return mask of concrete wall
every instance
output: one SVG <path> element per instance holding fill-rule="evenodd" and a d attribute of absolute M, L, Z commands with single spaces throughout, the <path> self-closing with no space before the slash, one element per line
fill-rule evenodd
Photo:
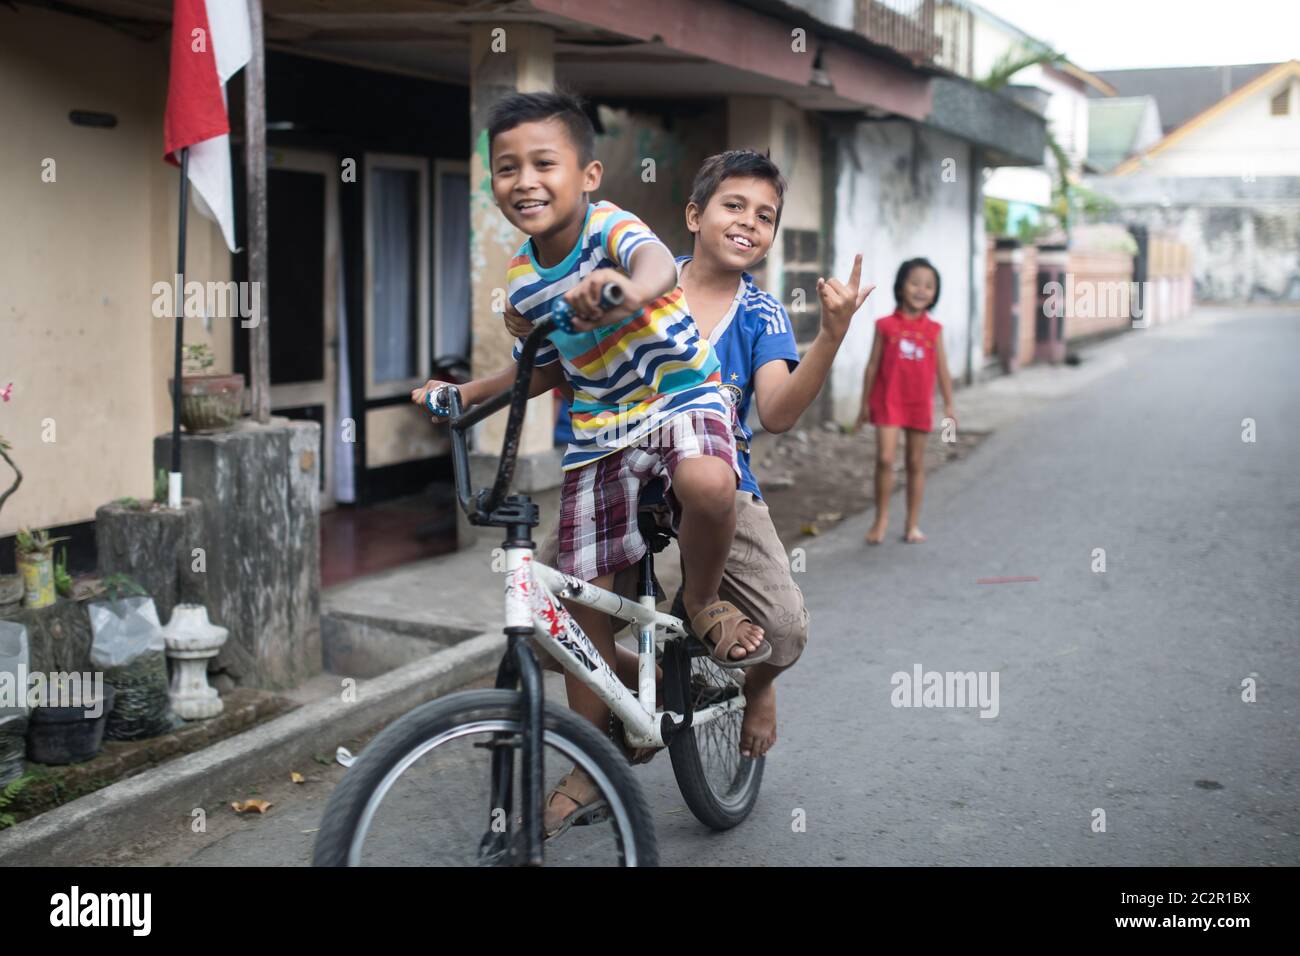
<path fill-rule="evenodd" d="M 97 506 L 119 496 L 152 497 L 153 436 L 171 427 L 171 404 L 166 382 L 171 372 L 174 321 L 151 316 L 152 283 L 170 279 L 175 269 L 178 171 L 162 161 L 162 122 L 166 93 L 168 39 L 144 42 L 84 19 L 25 6 L 0 9 L 0 115 L 6 132 L 0 138 L 0 311 L 0 386 L 14 382 L 13 400 L 0 407 L 0 433 L 10 440 L 25 481 L 0 514 L 0 537 L 25 526 L 53 525 L 91 520 Z M 190 210 L 187 280 L 229 280 L 230 257 L 214 224 Z M 230 370 L 230 320 L 192 318 L 185 322 L 185 341 L 210 343 L 218 360 L 214 371 Z M 118 117 L 112 129 L 75 126 L 67 119 L 71 110 L 104 111 Z M 42 163 L 54 159 L 55 182 L 42 182 Z"/>
<path fill-rule="evenodd" d="M 1300 300 L 1300 176 L 1260 177 L 1248 182 L 1240 177 L 1170 178 L 1136 174 L 1119 177 L 1099 177 L 1088 184 L 1121 204 L 1115 218 L 1126 224 L 1142 224 L 1154 231 L 1167 232 L 1191 248 L 1193 285 L 1196 301 Z"/>
<path fill-rule="evenodd" d="M 757 283 L 792 308 L 791 291 L 784 288 L 784 247 L 780 231 L 790 229 L 823 231 L 822 148 L 822 130 L 814 117 L 783 101 L 764 97 L 731 97 L 728 101 L 726 148 L 768 152 L 786 179 L 787 185 L 781 220 L 775 242 L 765 262 L 751 271 Z"/>
<path fill-rule="evenodd" d="M 599 107 L 604 132 L 597 137 L 596 153 L 604 168 L 602 184 L 594 198 L 608 200 L 639 215 L 677 256 L 691 253 L 692 239 L 685 225 L 685 209 L 696 172 L 706 157 L 726 148 L 726 106 L 721 100 L 674 119 L 670 126 L 664 117 L 645 111 Z M 654 180 L 646 181 L 647 160 L 653 160 Z"/>
<path fill-rule="evenodd" d="M 942 278 L 941 297 L 931 316 L 943 325 L 949 369 L 955 379 L 965 374 L 971 315 L 971 263 L 978 260 L 975 335 L 976 350 L 982 341 L 983 233 L 970 214 L 972 165 L 969 146 L 960 140 L 901 121 L 856 124 L 834 133 L 835 200 L 833 275 L 847 276 L 857 251 L 864 254 L 863 277 L 878 286 L 855 319 L 831 373 L 832 413 L 838 420 L 852 420 L 860 407 L 862 379 L 872 343 L 875 320 L 895 310 L 892 288 L 897 267 L 908 258 L 924 255 L 935 264 Z M 955 158 L 956 182 L 942 181 L 943 159 Z"/>

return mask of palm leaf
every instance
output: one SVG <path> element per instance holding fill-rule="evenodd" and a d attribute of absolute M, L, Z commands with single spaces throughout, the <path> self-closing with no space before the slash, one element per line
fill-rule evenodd
<path fill-rule="evenodd" d="M 1021 45 L 1009 49 L 999 56 L 985 78 L 979 81 L 979 85 L 989 90 L 999 90 L 1006 86 L 1017 73 L 1031 66 L 1040 65 L 1055 65 L 1065 61 L 1065 56 L 1048 48 L 1028 48 Z"/>

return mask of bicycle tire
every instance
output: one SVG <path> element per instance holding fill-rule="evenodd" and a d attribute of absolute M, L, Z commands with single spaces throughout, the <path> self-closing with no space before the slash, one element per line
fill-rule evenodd
<path fill-rule="evenodd" d="M 712 829 L 721 831 L 735 827 L 749 816 L 758 798 L 766 757 L 748 758 L 737 755 L 738 769 L 725 791 L 714 785 L 706 768 L 699 735 L 709 733 L 709 725 L 679 731 L 668 745 L 671 762 L 678 787 L 689 809 L 699 821 Z M 692 656 L 686 638 L 670 643 L 663 660 L 665 705 L 669 710 L 684 714 L 687 695 L 692 693 L 692 659 L 708 660 L 708 654 L 700 650 Z"/>
<path fill-rule="evenodd" d="M 522 695 L 512 690 L 488 689 L 459 692 L 421 705 L 385 728 L 363 751 L 329 799 L 313 851 L 313 866 L 348 866 L 353 844 L 372 796 L 390 772 L 425 743 L 461 726 L 488 721 L 503 721 L 514 725 L 506 732 L 518 732 Z M 544 711 L 545 744 L 585 755 L 611 785 L 602 789 L 615 818 L 625 813 L 631 840 L 624 839 L 624 865 L 658 866 L 658 854 L 652 818 L 642 791 L 623 756 L 594 726 L 568 710 L 547 702 Z M 626 852 L 629 841 L 634 853 Z"/>

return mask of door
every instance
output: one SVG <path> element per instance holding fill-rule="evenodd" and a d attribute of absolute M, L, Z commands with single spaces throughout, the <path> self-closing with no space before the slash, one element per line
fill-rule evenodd
<path fill-rule="evenodd" d="M 339 284 L 341 274 L 338 208 L 339 167 L 333 154 L 281 149 L 268 150 L 268 251 L 270 380 L 272 413 L 292 419 L 310 419 L 321 424 L 321 510 L 328 510 L 335 505 L 334 454 L 340 424 L 337 419 Z"/>

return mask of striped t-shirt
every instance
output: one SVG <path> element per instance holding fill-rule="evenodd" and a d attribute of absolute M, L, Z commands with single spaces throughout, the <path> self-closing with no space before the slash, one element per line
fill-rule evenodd
<path fill-rule="evenodd" d="M 699 337 L 680 286 L 622 321 L 587 332 L 554 332 L 538 351 L 536 365 L 560 361 L 574 391 L 571 412 L 573 438 L 564 457 L 563 470 L 576 469 L 648 437 L 668 421 L 688 411 L 704 411 L 730 422 L 730 412 L 719 391 L 719 363 L 709 343 Z M 587 275 L 598 268 L 615 268 L 627 273 L 633 255 L 646 245 L 664 246 L 642 221 L 607 201 L 589 204 L 583 231 L 573 250 L 557 265 L 547 268 L 537 263 L 531 240 L 526 240 L 508 266 L 508 296 L 516 311 L 534 323 L 549 316 L 553 301 L 575 287 Z"/>

